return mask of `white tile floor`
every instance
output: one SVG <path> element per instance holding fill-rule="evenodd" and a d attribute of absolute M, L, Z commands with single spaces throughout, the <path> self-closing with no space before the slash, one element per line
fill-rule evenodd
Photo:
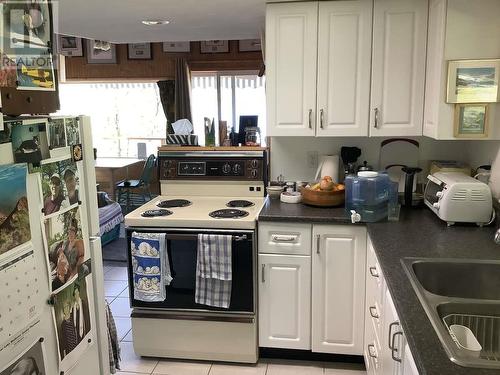
<path fill-rule="evenodd" d="M 127 281 L 127 271 L 124 263 L 106 262 L 104 268 L 105 290 L 106 299 L 110 304 L 117 328 L 121 350 L 121 371 L 116 374 L 129 375 L 266 375 L 366 375 L 361 365 L 348 364 L 276 360 L 263 359 L 257 365 L 240 365 L 224 363 L 214 363 L 202 361 L 192 361 L 170 360 L 140 357 L 136 356 L 133 350 L 129 301 Z"/>

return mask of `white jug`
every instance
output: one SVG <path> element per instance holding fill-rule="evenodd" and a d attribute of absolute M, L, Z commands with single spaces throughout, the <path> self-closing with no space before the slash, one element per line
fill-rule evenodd
<path fill-rule="evenodd" d="M 330 176 L 335 184 L 339 182 L 339 155 L 322 155 L 316 174 L 315 179 L 317 180 L 326 176 Z"/>

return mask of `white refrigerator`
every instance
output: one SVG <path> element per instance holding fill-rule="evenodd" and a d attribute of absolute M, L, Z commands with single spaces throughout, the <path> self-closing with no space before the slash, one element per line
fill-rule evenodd
<path fill-rule="evenodd" d="M 32 117 L 11 119 L 5 118 L 0 130 L 0 302 L 0 375 L 9 375 L 17 370 L 32 374 L 106 375 L 110 373 L 109 364 L 102 260 L 96 190 L 95 166 L 90 118 L 85 116 L 60 118 Z"/>

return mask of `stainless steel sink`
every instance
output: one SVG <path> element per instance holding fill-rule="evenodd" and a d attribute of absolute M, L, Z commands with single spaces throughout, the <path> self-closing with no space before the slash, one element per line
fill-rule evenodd
<path fill-rule="evenodd" d="M 467 367 L 500 368 L 500 261 L 465 260 L 449 259 L 415 258 L 403 258 L 402 263 L 415 291 L 427 314 L 442 344 L 450 359 L 459 365 Z M 483 348 L 478 356 L 474 356 L 468 351 L 460 347 L 451 336 L 448 329 L 453 324 L 463 325 L 471 329 Z"/>

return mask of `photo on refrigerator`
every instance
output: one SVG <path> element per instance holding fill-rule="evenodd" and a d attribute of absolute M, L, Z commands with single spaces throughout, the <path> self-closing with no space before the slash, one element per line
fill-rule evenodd
<path fill-rule="evenodd" d="M 83 237 L 79 207 L 75 208 L 45 220 L 44 225 L 46 245 L 48 256 L 52 290 L 53 292 L 63 287 L 77 275 L 81 266 L 88 257 L 85 250 L 85 244 Z"/>
<path fill-rule="evenodd" d="M 75 277 L 66 287 L 54 295 L 54 317 L 56 326 L 59 355 L 62 362 L 71 353 L 78 349 L 79 345 L 83 351 L 87 346 L 88 342 L 82 343 L 91 329 L 91 323 L 89 305 L 89 301 L 86 278 L 81 278 Z"/>
<path fill-rule="evenodd" d="M 31 236 L 28 204 L 26 183 L 27 173 L 27 168 L 25 164 L 13 164 L 0 166 L 0 258 L 17 247 L 31 240 Z"/>
<path fill-rule="evenodd" d="M 44 159 L 49 158 L 48 142 L 43 138 L 46 137 L 45 130 L 46 132 L 47 123 L 46 119 L 39 119 L 35 120 L 26 120 L 13 123 L 11 135 L 12 143 L 12 147 L 14 155 L 14 159 L 16 163 L 29 163 L 37 165 Z"/>
<path fill-rule="evenodd" d="M 45 364 L 45 357 L 43 344 L 43 340 L 38 340 L 32 344 L 20 357 L 15 360 L 0 372 L 0 375 L 46 375 Z"/>
<path fill-rule="evenodd" d="M 55 119 L 49 119 L 48 124 L 48 133 L 47 131 L 49 146 L 49 150 L 66 147 L 66 134 L 65 129 L 64 118 L 57 118 Z"/>
<path fill-rule="evenodd" d="M 77 165 L 70 159 L 64 159 L 64 160 L 44 162 L 36 171 L 40 172 L 41 178 L 41 187 L 43 198 L 43 212 L 45 216 L 49 216 L 53 214 L 64 210 L 79 203 L 79 177 Z"/>
<path fill-rule="evenodd" d="M 80 144 L 80 140 L 79 123 L 78 118 L 72 117 L 68 117 L 64 119 L 64 120 L 66 131 L 67 146 L 72 146 Z"/>

